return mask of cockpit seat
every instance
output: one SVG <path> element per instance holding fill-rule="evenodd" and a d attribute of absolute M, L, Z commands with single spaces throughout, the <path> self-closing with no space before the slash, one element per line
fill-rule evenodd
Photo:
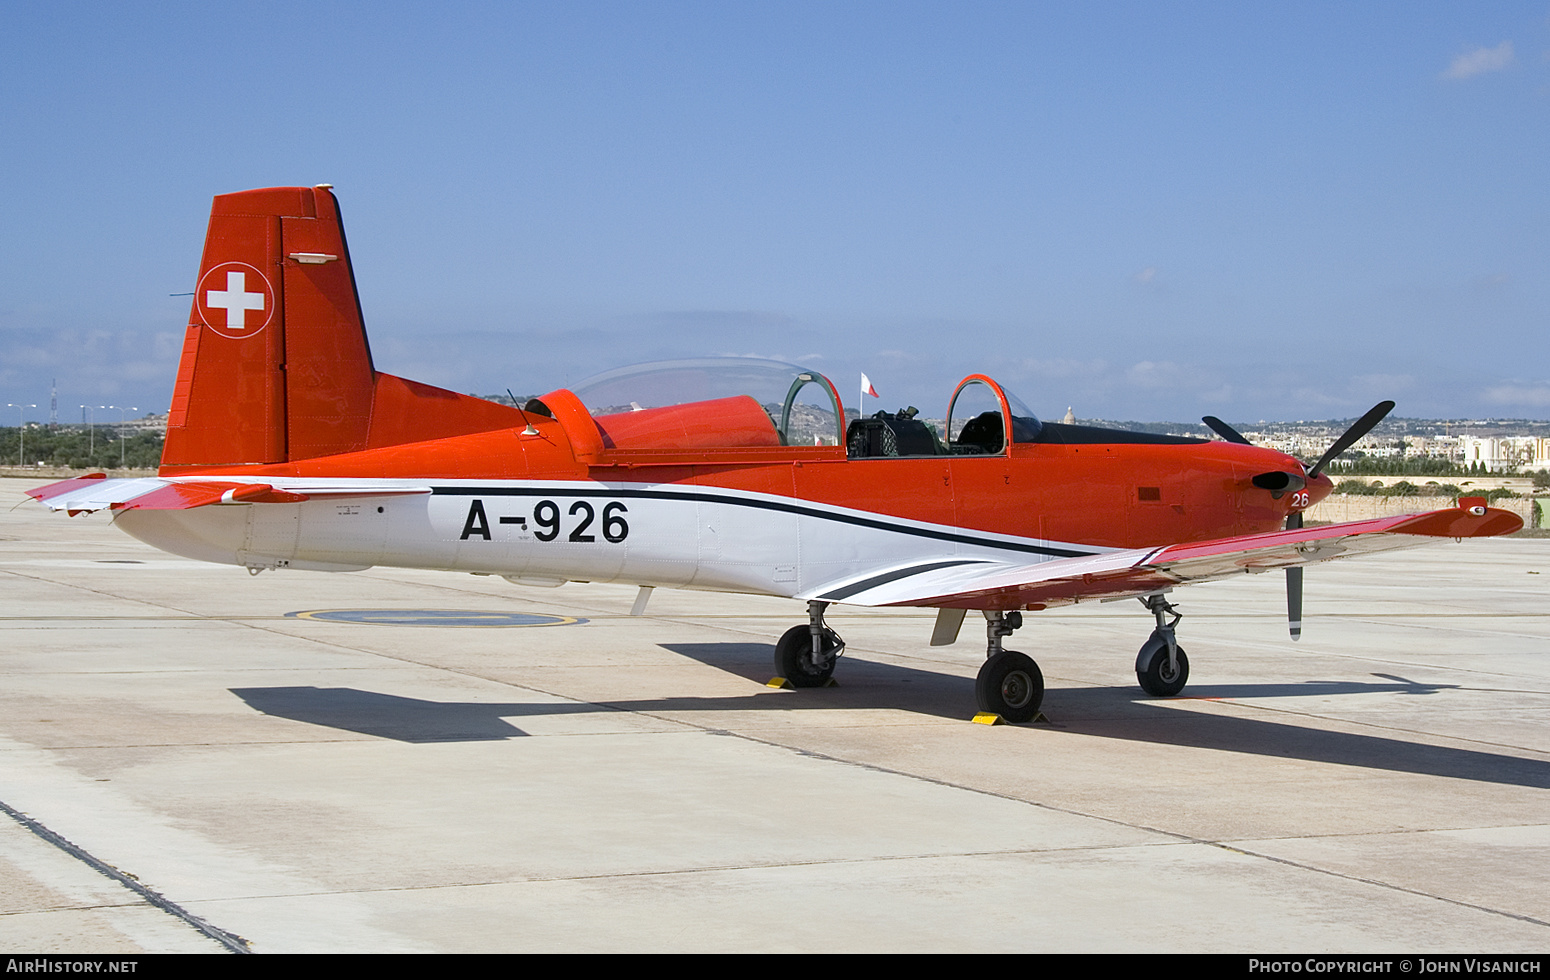
<path fill-rule="evenodd" d="M 1005 447 L 1004 428 L 1001 412 L 984 412 L 969 420 L 964 426 L 954 446 L 954 451 L 959 454 L 990 455 L 1001 453 Z"/>
<path fill-rule="evenodd" d="M 846 442 L 848 459 L 912 456 L 931 456 L 941 454 L 936 436 L 928 426 L 914 417 L 914 410 L 907 409 L 897 413 L 877 412 L 872 416 L 852 421 L 847 430 Z"/>

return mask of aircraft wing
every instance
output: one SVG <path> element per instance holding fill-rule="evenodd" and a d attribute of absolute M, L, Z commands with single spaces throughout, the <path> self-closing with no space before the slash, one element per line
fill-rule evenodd
<path fill-rule="evenodd" d="M 370 488 L 322 484 L 315 486 L 278 488 L 268 483 L 188 478 L 176 480 L 156 477 L 129 479 L 107 479 L 99 473 L 62 481 L 27 491 L 28 495 L 54 510 L 64 510 L 72 515 L 105 509 L 118 510 L 144 509 L 159 510 L 180 510 L 216 504 L 295 503 L 319 497 L 395 496 L 430 492 L 429 487 Z"/>
<path fill-rule="evenodd" d="M 1376 552 L 1416 546 L 1441 539 L 1500 535 L 1521 529 L 1523 520 L 1511 512 L 1485 507 L 1483 499 L 1473 506 L 1355 522 L 1036 562 L 947 556 L 901 564 L 824 584 L 798 598 L 868 606 L 921 606 L 978 609 L 1044 608 L 1084 600 L 1140 596 L 1174 586 Z"/>

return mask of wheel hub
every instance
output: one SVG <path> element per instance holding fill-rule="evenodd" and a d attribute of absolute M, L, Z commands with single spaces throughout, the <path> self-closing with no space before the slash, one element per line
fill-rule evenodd
<path fill-rule="evenodd" d="M 1023 671 L 1013 671 L 1004 678 L 1001 684 L 1000 691 L 1003 700 L 1010 708 L 1019 708 L 1028 704 L 1032 696 L 1032 685 L 1031 678 Z"/>

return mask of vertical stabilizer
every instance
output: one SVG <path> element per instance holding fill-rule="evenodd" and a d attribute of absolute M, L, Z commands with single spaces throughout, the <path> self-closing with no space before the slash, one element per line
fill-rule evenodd
<path fill-rule="evenodd" d="M 171 406 L 162 463 L 163 469 L 284 463 L 526 424 L 518 409 L 374 371 L 337 201 L 327 184 L 312 188 L 267 188 L 215 197 Z"/>
<path fill-rule="evenodd" d="M 371 415 L 374 376 L 337 203 L 329 188 L 268 188 L 215 197 L 172 402 L 162 464 L 168 466 L 273 463 L 359 449 L 366 445 Z"/>

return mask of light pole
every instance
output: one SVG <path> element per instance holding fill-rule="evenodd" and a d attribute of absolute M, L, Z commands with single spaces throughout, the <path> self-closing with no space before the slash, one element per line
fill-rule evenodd
<path fill-rule="evenodd" d="M 84 404 L 80 406 L 84 413 L 88 414 L 89 441 L 88 462 L 88 468 L 91 464 L 91 458 L 94 454 L 94 414 L 91 410 L 91 407 Z"/>
<path fill-rule="evenodd" d="M 17 407 L 19 411 L 19 424 L 18 428 L 19 446 L 19 466 L 25 466 L 24 441 L 24 436 L 25 430 L 23 418 L 24 412 L 26 408 L 36 408 L 36 404 L 28 405 L 12 404 L 8 402 L 8 407 Z"/>
<path fill-rule="evenodd" d="M 109 407 L 107 406 L 96 406 L 96 408 L 100 410 L 106 409 Z"/>
<path fill-rule="evenodd" d="M 123 429 L 125 422 L 125 417 L 124 413 L 129 410 L 133 410 L 138 411 L 137 407 L 132 407 L 126 408 L 118 406 L 105 406 L 110 409 L 118 409 L 121 413 L 121 423 L 118 431 L 118 435 L 121 447 L 121 469 L 126 468 L 125 455 L 125 445 L 126 439 Z"/>

